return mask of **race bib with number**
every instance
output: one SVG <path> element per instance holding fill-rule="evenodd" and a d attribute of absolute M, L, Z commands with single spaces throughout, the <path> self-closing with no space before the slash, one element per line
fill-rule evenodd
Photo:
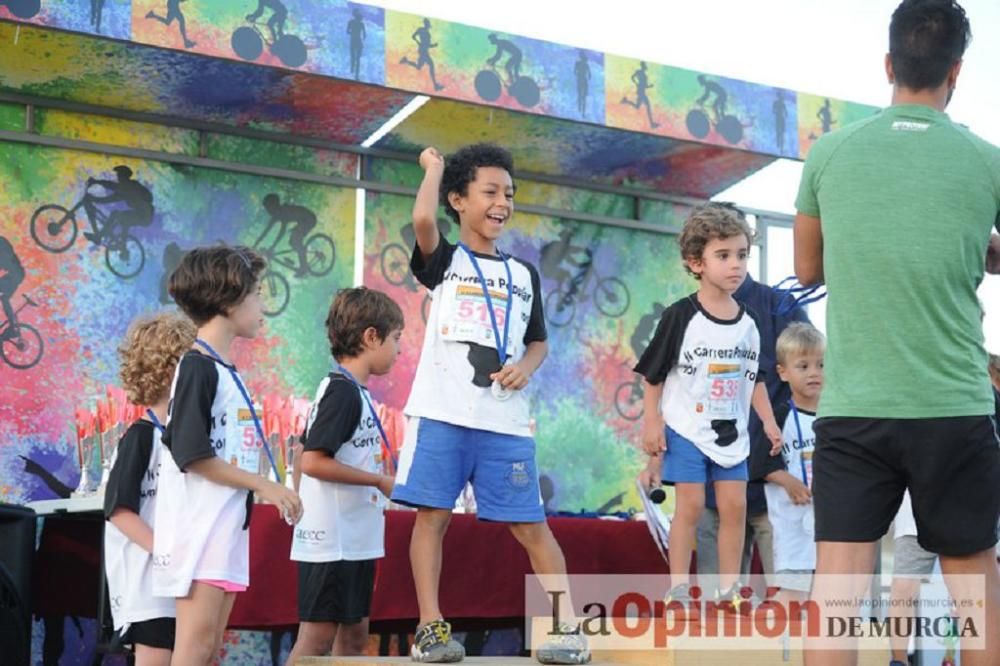
<path fill-rule="evenodd" d="M 255 474 L 260 473 L 260 452 L 261 444 L 258 437 L 254 420 L 250 409 L 245 406 L 239 407 L 233 406 L 228 410 L 226 428 L 226 444 L 223 458 L 229 463 L 235 465 L 242 470 Z"/>
<path fill-rule="evenodd" d="M 497 349 L 497 341 L 490 315 L 488 304 L 480 284 L 456 284 L 453 289 L 446 290 L 443 302 L 443 314 L 440 332 L 442 338 L 450 341 L 474 343 Z M 497 326 L 502 336 L 505 327 L 508 302 L 508 293 L 495 288 L 489 290 Z M 509 356 L 517 358 L 517 346 L 516 336 L 511 336 L 508 351 Z"/>
<path fill-rule="evenodd" d="M 708 414 L 714 417 L 735 418 L 737 411 L 737 403 L 742 381 L 742 366 L 737 364 L 709 363 L 708 368 L 707 381 L 709 385 Z"/>

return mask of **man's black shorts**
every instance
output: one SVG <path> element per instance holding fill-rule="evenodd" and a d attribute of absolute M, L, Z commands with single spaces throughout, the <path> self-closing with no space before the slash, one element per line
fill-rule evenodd
<path fill-rule="evenodd" d="M 876 541 L 886 533 L 898 510 L 905 489 L 909 488 L 921 547 L 944 556 L 970 555 L 993 547 L 997 543 L 1000 514 L 1000 448 L 994 416 L 923 419 L 885 419 L 842 417 L 826 417 L 815 421 L 816 447 L 813 460 L 813 490 L 817 541 L 862 542 Z"/>
<path fill-rule="evenodd" d="M 375 580 L 375 560 L 358 561 L 339 561 L 319 563 L 299 562 L 298 602 L 300 622 L 331 622 L 341 624 L 357 624 L 370 615 L 371 602 Z"/>

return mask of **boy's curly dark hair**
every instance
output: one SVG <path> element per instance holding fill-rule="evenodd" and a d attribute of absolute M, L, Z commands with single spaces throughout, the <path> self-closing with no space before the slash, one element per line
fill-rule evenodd
<path fill-rule="evenodd" d="M 453 209 L 448 200 L 449 193 L 455 192 L 463 196 L 467 195 L 469 183 L 475 180 L 478 167 L 496 167 L 506 170 L 514 179 L 514 167 L 512 155 L 505 149 L 489 142 L 465 146 L 446 158 L 440 189 L 439 199 L 446 212 L 456 224 L 460 223 L 457 210 Z"/>
<path fill-rule="evenodd" d="M 730 203 L 722 202 L 712 202 L 694 208 L 689 215 L 678 238 L 685 270 L 696 279 L 700 279 L 700 275 L 692 272 L 686 260 L 702 260 L 707 243 L 714 239 L 725 239 L 743 234 L 748 239 L 748 245 L 752 246 L 755 235 L 742 210 Z"/>

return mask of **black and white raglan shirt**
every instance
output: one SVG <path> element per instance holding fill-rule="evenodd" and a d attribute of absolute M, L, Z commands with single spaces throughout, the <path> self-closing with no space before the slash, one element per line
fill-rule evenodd
<path fill-rule="evenodd" d="M 154 537 L 154 593 L 163 596 L 183 597 L 187 595 L 192 581 L 197 579 L 220 580 L 248 586 L 249 574 L 249 550 L 248 529 L 253 497 L 249 491 L 217 484 L 198 474 L 188 472 L 188 466 L 197 461 L 215 456 L 250 473 L 260 474 L 260 444 L 250 412 L 228 366 L 196 351 L 188 351 L 178 364 L 171 390 L 170 404 L 164 437 Z"/>
<path fill-rule="evenodd" d="M 105 565 L 114 628 L 123 634 L 132 623 L 175 616 L 175 602 L 173 598 L 153 596 L 152 555 L 128 538 L 112 522 L 105 525 L 104 541 Z M 115 510 L 121 508 L 134 512 L 156 533 L 155 518 L 160 460 L 160 432 L 150 421 L 140 420 L 135 422 L 127 429 L 114 452 L 104 498 L 104 514 L 106 519 L 110 519 Z"/>
<path fill-rule="evenodd" d="M 722 467 L 734 467 L 749 456 L 748 421 L 752 395 L 756 383 L 764 381 L 758 366 L 760 339 L 757 326 L 750 312 L 741 305 L 737 316 L 730 320 L 722 320 L 705 311 L 698 301 L 695 293 L 674 303 L 663 312 L 653 339 L 633 370 L 643 375 L 651 385 L 664 384 L 660 408 L 666 425 L 696 445 L 706 456 Z"/>
<path fill-rule="evenodd" d="M 294 529 L 291 550 L 291 560 L 306 562 L 358 561 L 384 557 L 384 511 L 388 501 L 376 487 L 336 483 L 315 478 L 303 473 L 299 489 L 304 509 L 303 516 Z M 308 419 L 303 441 L 305 451 L 319 451 L 341 463 L 374 474 L 382 474 L 382 442 L 375 415 L 360 393 L 367 388 L 359 387 L 339 372 L 333 372 L 319 384 Z"/>
<path fill-rule="evenodd" d="M 813 504 L 795 505 L 781 486 L 768 481 L 764 488 L 767 501 L 768 517 L 773 529 L 774 571 L 791 570 L 815 570 L 814 513 Z M 813 425 L 816 418 L 816 412 L 797 409 L 798 421 L 788 402 L 774 405 L 775 418 L 782 433 L 783 441 L 781 455 L 768 458 L 766 473 L 783 469 L 811 488 L 812 479 L 812 462 L 815 440 Z"/>
<path fill-rule="evenodd" d="M 467 253 L 442 237 L 435 251 L 425 261 L 418 246 L 414 247 L 410 268 L 418 280 L 433 293 L 423 346 L 411 392 L 404 411 L 407 415 L 432 419 L 470 428 L 521 436 L 530 436 L 528 399 L 523 391 L 514 391 L 511 398 L 501 401 L 492 396 L 490 375 L 500 369 L 496 341 L 481 283 Z M 531 342 L 547 339 L 539 275 L 535 268 L 523 260 L 507 256 L 513 282 L 507 363 L 518 362 Z M 501 257 L 475 253 L 489 290 L 502 337 L 508 290 L 506 269 Z"/>

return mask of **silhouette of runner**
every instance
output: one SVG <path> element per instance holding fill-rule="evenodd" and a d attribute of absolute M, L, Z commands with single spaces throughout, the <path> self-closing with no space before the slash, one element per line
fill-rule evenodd
<path fill-rule="evenodd" d="M 87 183 L 88 191 L 83 200 L 83 205 L 91 221 L 96 220 L 97 204 L 124 203 L 128 208 L 111 212 L 102 228 L 96 228 L 83 234 L 86 239 L 94 243 L 101 244 L 101 239 L 123 237 L 132 226 L 149 226 L 153 220 L 153 196 L 149 189 L 132 178 L 133 172 L 128 166 L 120 165 L 113 168 L 117 176 L 117 181 L 88 178 Z M 94 184 L 101 187 L 108 193 L 103 196 L 92 195 L 89 190 Z"/>
<path fill-rule="evenodd" d="M 16 336 L 18 330 L 13 325 L 15 321 L 15 315 L 11 300 L 16 291 L 24 279 L 25 271 L 10 242 L 4 237 L 0 235 L 0 305 L 3 311 L 7 326 L 0 338 L 1 341 Z"/>
<path fill-rule="evenodd" d="M 90 5 L 90 20 L 95 32 L 99 33 L 101 28 L 100 27 L 102 17 L 103 7 L 105 0 L 91 0 Z"/>
<path fill-rule="evenodd" d="M 431 24 L 430 20 L 426 18 L 423 21 L 423 26 L 414 32 L 411 38 L 417 44 L 418 54 L 418 58 L 416 62 L 411 61 L 405 56 L 401 58 L 400 63 L 413 67 L 418 70 L 422 69 L 424 65 L 428 66 L 430 77 L 435 90 L 442 90 L 445 86 L 438 83 L 436 79 L 434 60 L 430 57 L 430 49 L 435 48 L 439 45 L 433 42 L 430 32 Z"/>
<path fill-rule="evenodd" d="M 180 8 L 180 3 L 185 0 L 167 0 L 167 17 L 159 17 L 155 12 L 149 11 L 146 16 L 146 20 L 155 20 L 160 22 L 167 26 L 171 25 L 175 20 L 178 22 L 180 33 L 184 42 L 185 48 L 192 48 L 197 44 L 188 38 L 186 31 L 186 23 L 185 18 Z"/>
<path fill-rule="evenodd" d="M 776 141 L 779 153 L 784 153 L 784 144 L 787 116 L 787 110 L 784 99 L 784 94 L 782 90 L 777 90 L 775 99 L 772 107 L 775 123 Z"/>
<path fill-rule="evenodd" d="M 621 103 L 631 106 L 638 110 L 642 107 L 645 106 L 650 127 L 655 128 L 659 126 L 653 119 L 651 104 L 645 90 L 655 87 L 648 82 L 647 65 L 645 61 L 641 61 L 639 69 L 634 72 L 631 78 L 636 87 L 636 99 L 634 103 L 626 97 L 622 98 Z"/>
<path fill-rule="evenodd" d="M 700 75 L 696 78 L 705 91 L 695 103 L 700 106 L 704 105 L 710 97 L 714 96 L 714 100 L 711 107 L 715 118 L 715 123 L 718 125 L 726 114 L 726 110 L 728 95 L 723 87 L 718 83 L 710 80 L 704 75 Z"/>
<path fill-rule="evenodd" d="M 826 98 L 824 104 L 817 113 L 817 117 L 821 122 L 822 132 L 825 134 L 830 132 L 832 128 L 832 125 L 836 123 L 832 116 L 831 102 L 830 98 Z"/>
<path fill-rule="evenodd" d="M 578 111 L 581 117 L 585 117 L 587 100 L 589 92 L 589 84 L 591 77 L 591 72 L 589 66 L 589 60 L 585 50 L 579 49 L 579 57 L 575 65 L 574 70 L 577 87 L 577 93 Z"/>
<path fill-rule="evenodd" d="M 523 52 L 512 41 L 498 37 L 495 33 L 491 33 L 488 37 L 489 41 L 496 46 L 496 53 L 486 62 L 492 66 L 496 66 L 505 52 L 508 56 L 504 68 L 509 78 L 508 86 L 513 86 L 516 81 L 520 78 L 520 66 L 523 59 Z"/>
<path fill-rule="evenodd" d="M 350 37 L 350 49 L 351 71 L 356 81 L 360 79 L 360 67 L 364 41 L 366 37 L 366 33 L 361 11 L 358 7 L 353 10 L 353 18 L 348 22 L 346 30 Z"/>
<path fill-rule="evenodd" d="M 265 196 L 263 200 L 263 205 L 271 217 L 271 224 L 279 223 L 283 226 L 289 223 L 295 224 L 288 236 L 288 245 L 298 253 L 299 259 L 299 266 L 295 273 L 295 277 L 302 277 L 309 274 L 305 249 L 305 239 L 317 224 L 317 218 L 311 210 L 302 206 L 289 204 L 282 204 L 278 195 L 272 193 Z"/>
<path fill-rule="evenodd" d="M 246 16 L 246 21 L 255 22 L 263 15 L 265 9 L 270 9 L 272 14 L 266 24 L 271 34 L 272 42 L 276 44 L 280 38 L 284 36 L 285 23 L 288 15 L 287 7 L 279 0 L 258 0 L 258 6 L 254 12 Z"/>

